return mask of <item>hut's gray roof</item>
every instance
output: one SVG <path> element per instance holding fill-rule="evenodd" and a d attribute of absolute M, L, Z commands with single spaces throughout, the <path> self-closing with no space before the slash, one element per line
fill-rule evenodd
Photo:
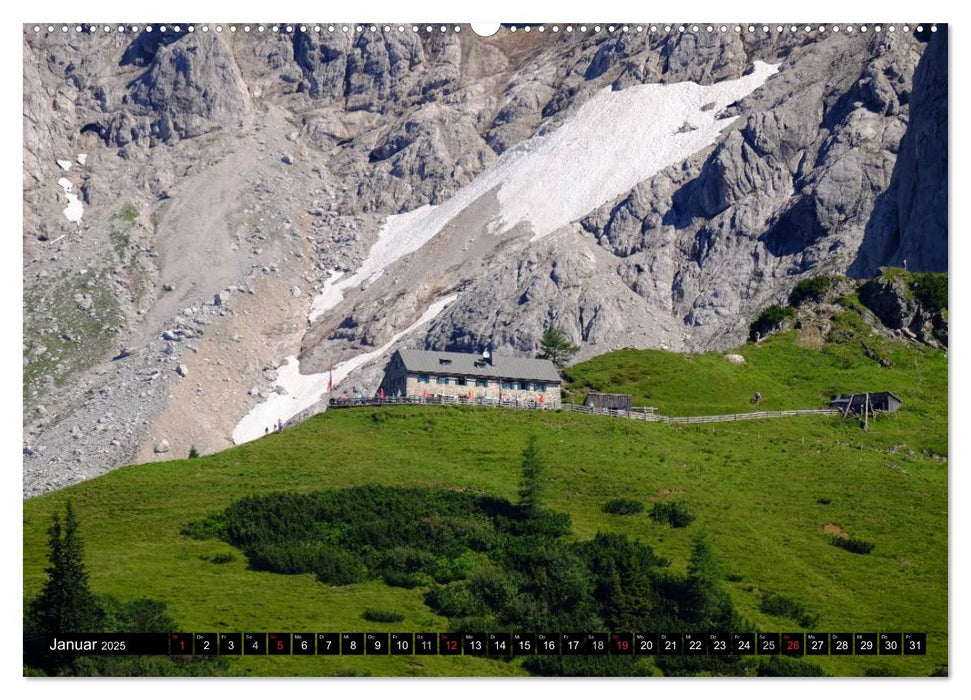
<path fill-rule="evenodd" d="M 480 354 L 401 349 L 398 353 L 402 360 L 406 371 L 411 372 L 435 374 L 444 374 L 507 379 L 524 379 L 551 382 L 560 382 L 561 378 L 554 364 L 550 360 L 521 358 L 492 355 L 491 364 L 483 362 Z"/>

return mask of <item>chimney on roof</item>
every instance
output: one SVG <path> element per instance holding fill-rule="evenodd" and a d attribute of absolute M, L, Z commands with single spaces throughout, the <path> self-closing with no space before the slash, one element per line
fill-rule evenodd
<path fill-rule="evenodd" d="M 491 365 L 492 363 L 491 353 L 490 352 L 488 346 L 483 349 L 482 355 L 482 360 L 486 363 Z"/>

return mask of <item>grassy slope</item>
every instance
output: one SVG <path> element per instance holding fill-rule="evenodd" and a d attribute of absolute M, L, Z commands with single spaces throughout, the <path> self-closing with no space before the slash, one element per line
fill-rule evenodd
<path fill-rule="evenodd" d="M 190 631 L 327 631 L 440 630 L 447 626 L 422 604 L 421 593 L 372 583 L 342 587 L 321 586 L 310 576 L 286 576 L 247 570 L 242 556 L 225 565 L 202 560 L 233 548 L 217 541 L 194 541 L 178 534 L 184 523 L 221 509 L 240 496 L 276 490 L 307 491 L 369 483 L 475 489 L 515 499 L 520 453 L 529 432 L 535 431 L 550 468 L 549 507 L 571 513 L 575 535 L 586 539 L 599 530 L 622 532 L 646 541 L 683 571 L 693 534 L 707 529 L 727 570 L 742 580 L 726 584 L 743 613 L 763 630 L 797 630 L 796 623 L 759 613 L 760 592 L 782 592 L 801 601 L 820 618 L 818 629 L 826 631 L 928 631 L 928 657 L 820 658 L 827 673 L 858 676 L 870 668 L 923 676 L 947 661 L 947 464 L 924 453 L 947 454 L 947 368 L 944 353 L 885 345 L 895 367 L 887 370 L 860 356 L 858 338 L 817 350 L 799 347 L 791 332 L 741 349 L 748 364 L 736 368 L 717 354 L 683 357 L 656 351 L 622 351 L 599 357 L 569 370 L 576 382 L 604 390 L 633 391 L 637 404 L 647 403 L 670 415 L 747 410 L 751 393 L 762 390 L 765 408 L 813 407 L 837 390 L 892 389 L 904 398 L 903 411 L 877 420 L 867 435 L 854 422 L 826 416 L 680 427 L 582 415 L 448 407 L 406 407 L 384 410 L 380 421 L 369 408 L 327 412 L 298 427 L 210 457 L 129 467 L 68 489 L 29 500 L 24 505 L 24 594 L 35 595 L 43 580 L 44 535 L 51 513 L 72 496 L 81 520 L 94 590 L 126 597 L 149 595 L 169 601 L 172 614 Z M 369 672 L 374 675 L 503 675 L 521 672 L 517 664 L 491 660 L 424 657 L 356 658 L 300 657 L 263 659 L 250 657 L 234 661 L 232 673 L 285 675 Z M 655 523 L 645 514 L 618 518 L 599 512 L 604 501 L 619 496 L 648 500 L 672 489 L 699 517 L 690 527 L 677 531 Z M 821 530 L 830 522 L 877 545 L 872 554 L 860 557 L 832 546 Z M 368 607 L 400 610 L 406 621 L 390 625 L 365 622 L 360 615 Z"/>

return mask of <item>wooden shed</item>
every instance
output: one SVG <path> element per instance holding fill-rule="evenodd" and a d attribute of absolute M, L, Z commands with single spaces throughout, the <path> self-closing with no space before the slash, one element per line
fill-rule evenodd
<path fill-rule="evenodd" d="M 862 392 L 837 396 L 830 403 L 831 407 L 847 412 L 847 407 L 851 413 L 863 414 L 865 407 L 869 396 L 869 411 L 896 412 L 902 405 L 902 399 L 890 391 L 880 392 Z"/>
<path fill-rule="evenodd" d="M 583 405 L 597 409 L 605 409 L 625 411 L 630 412 L 632 404 L 632 395 L 594 392 L 589 392 Z"/>

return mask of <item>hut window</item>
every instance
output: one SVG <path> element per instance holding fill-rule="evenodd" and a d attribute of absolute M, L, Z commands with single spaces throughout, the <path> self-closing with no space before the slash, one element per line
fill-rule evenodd
<path fill-rule="evenodd" d="M 467 378 L 463 377 L 458 377 L 456 381 L 457 385 L 462 386 L 466 386 L 467 384 Z"/>
<path fill-rule="evenodd" d="M 450 382 L 449 377 L 441 377 L 441 376 L 436 378 L 436 383 L 442 385 L 448 385 Z"/>
<path fill-rule="evenodd" d="M 544 384 L 538 383 L 534 383 L 533 386 L 533 390 L 539 392 L 545 392 L 546 390 L 546 385 Z"/>
<path fill-rule="evenodd" d="M 418 383 L 422 383 L 426 384 L 430 383 L 430 379 L 428 375 L 419 375 L 418 378 Z"/>
<path fill-rule="evenodd" d="M 512 390 L 519 390 L 519 383 L 517 382 L 505 381 L 501 383 L 503 389 Z"/>
<path fill-rule="evenodd" d="M 475 386 L 478 387 L 488 387 L 489 385 L 489 380 L 487 379 L 476 379 L 475 382 Z"/>

